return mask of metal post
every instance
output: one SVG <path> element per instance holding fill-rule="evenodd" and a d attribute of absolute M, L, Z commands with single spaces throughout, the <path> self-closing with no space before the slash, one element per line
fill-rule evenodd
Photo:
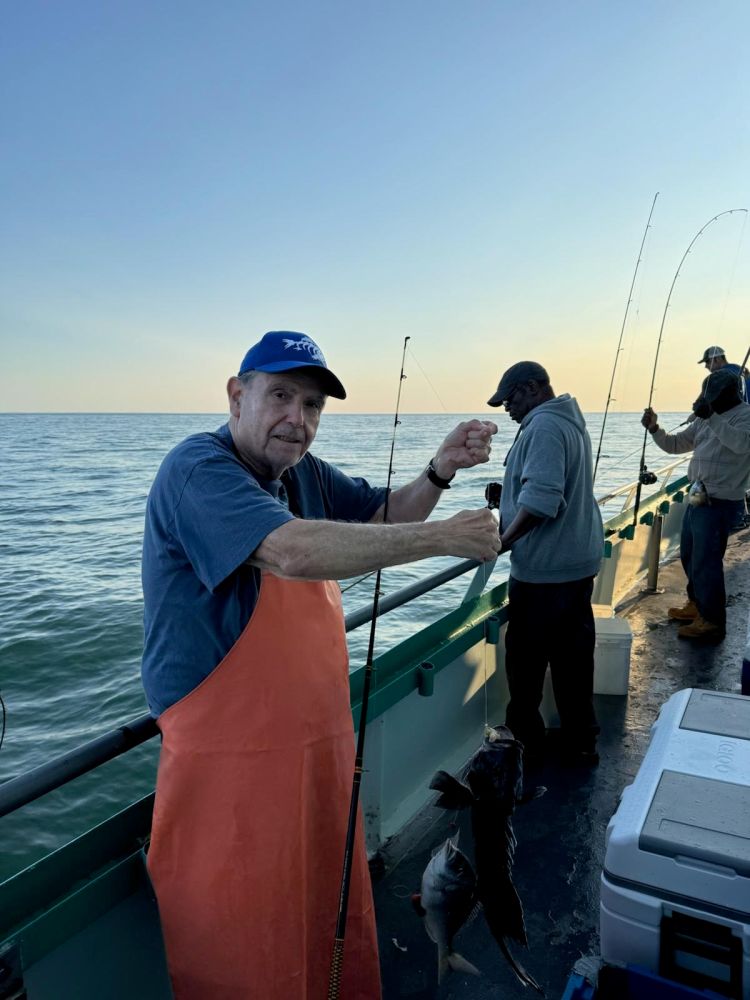
<path fill-rule="evenodd" d="M 646 592 L 653 593 L 657 591 L 663 520 L 663 515 L 656 513 L 650 531 L 648 546 L 648 575 L 647 579 Z"/>

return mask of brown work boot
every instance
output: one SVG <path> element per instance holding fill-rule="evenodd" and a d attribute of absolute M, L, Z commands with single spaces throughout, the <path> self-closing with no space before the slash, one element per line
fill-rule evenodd
<path fill-rule="evenodd" d="M 693 621 L 699 617 L 699 612 L 697 606 L 692 600 L 688 600 L 682 607 L 677 607 L 669 608 L 667 614 L 670 619 L 689 622 Z"/>
<path fill-rule="evenodd" d="M 694 621 L 689 624 L 683 626 L 678 629 L 678 635 L 680 638 L 714 640 L 723 640 L 725 636 L 725 629 L 698 616 Z"/>

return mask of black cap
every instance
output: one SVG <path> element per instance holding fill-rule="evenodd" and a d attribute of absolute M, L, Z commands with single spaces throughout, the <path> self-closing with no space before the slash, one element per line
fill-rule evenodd
<path fill-rule="evenodd" d="M 726 357 L 725 352 L 722 347 L 714 345 L 706 348 L 701 359 L 696 363 L 700 364 L 704 364 L 718 357 Z"/>
<path fill-rule="evenodd" d="M 725 367 L 709 374 L 703 383 L 703 394 L 707 402 L 711 404 L 724 392 L 731 387 L 737 390 L 738 397 L 742 398 L 742 384 L 741 377 L 733 370 Z"/>
<path fill-rule="evenodd" d="M 532 361 L 522 361 L 511 366 L 503 375 L 494 394 L 488 401 L 488 405 L 495 407 L 501 406 L 512 393 L 515 388 L 533 380 L 543 384 L 548 384 L 550 380 L 547 372 L 542 365 Z"/>

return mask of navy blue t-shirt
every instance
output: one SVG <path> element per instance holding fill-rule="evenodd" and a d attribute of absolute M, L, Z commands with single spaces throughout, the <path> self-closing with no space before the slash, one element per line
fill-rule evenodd
<path fill-rule="evenodd" d="M 384 502 L 386 490 L 373 488 L 364 479 L 354 479 L 308 453 L 279 480 L 265 481 L 255 476 L 238 456 L 227 424 L 212 433 L 200 433 L 187 438 L 166 456 L 156 476 L 147 503 L 142 565 L 145 641 L 141 673 L 150 710 L 155 717 L 196 687 L 224 658 L 244 630 L 257 602 L 261 573 L 245 562 L 268 534 L 296 516 L 303 518 L 367 522 Z"/>

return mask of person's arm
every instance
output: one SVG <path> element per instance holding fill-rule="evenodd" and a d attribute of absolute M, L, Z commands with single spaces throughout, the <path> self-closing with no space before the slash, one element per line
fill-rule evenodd
<path fill-rule="evenodd" d="M 545 520 L 545 518 L 535 514 L 521 506 L 510 525 L 501 533 L 501 551 L 504 552 L 510 550 L 515 542 Z"/>
<path fill-rule="evenodd" d="M 750 451 L 750 419 L 740 425 L 728 423 L 725 414 L 713 412 L 706 422 L 724 447 L 738 455 L 747 455 Z"/>
<path fill-rule="evenodd" d="M 427 523 L 383 524 L 363 524 L 295 519 L 270 532 L 252 554 L 249 563 L 282 576 L 310 580 L 344 579 L 384 567 L 406 563 L 434 556 L 453 556 L 488 561 L 496 557 L 500 548 L 497 522 L 488 508 L 462 511 L 446 520 Z"/>
<path fill-rule="evenodd" d="M 651 407 L 647 407 L 644 411 L 641 421 L 642 425 L 647 429 L 655 444 L 662 450 L 669 454 L 677 454 L 692 451 L 694 447 L 695 436 L 698 425 L 698 420 L 697 416 L 684 431 L 680 431 L 676 434 L 669 434 L 658 425 L 658 416 Z"/>
<path fill-rule="evenodd" d="M 459 469 L 471 467 L 489 461 L 492 435 L 497 432 L 497 426 L 491 421 L 472 420 L 459 424 L 444 440 L 434 456 L 433 464 L 436 475 L 448 483 Z M 400 523 L 422 521 L 428 517 L 445 490 L 430 480 L 425 469 L 415 480 L 391 493 L 388 504 L 388 523 Z M 370 523 L 382 523 L 384 510 L 382 505 L 372 518 Z"/>

